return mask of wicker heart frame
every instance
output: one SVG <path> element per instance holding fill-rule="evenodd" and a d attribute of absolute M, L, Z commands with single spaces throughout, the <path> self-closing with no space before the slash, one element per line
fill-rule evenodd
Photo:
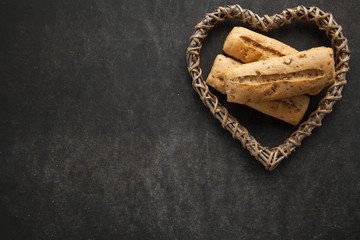
<path fill-rule="evenodd" d="M 210 110 L 214 117 L 220 121 L 223 128 L 227 130 L 231 133 L 233 138 L 238 139 L 247 150 L 259 161 L 270 171 L 276 168 L 281 161 L 289 156 L 296 148 L 300 146 L 303 139 L 311 134 L 313 129 L 321 126 L 321 122 L 325 115 L 330 113 L 334 104 L 342 97 L 341 93 L 346 82 L 345 77 L 349 67 L 350 52 L 348 48 L 347 41 L 342 32 L 342 27 L 335 22 L 332 15 L 321 10 L 317 7 L 307 7 L 301 6 L 291 9 L 286 9 L 282 13 L 271 16 L 265 15 L 262 17 L 247 9 L 242 9 L 238 4 L 224 7 L 218 7 L 214 12 L 206 14 L 202 20 L 195 26 L 193 35 L 190 38 L 186 56 L 188 69 L 192 79 L 192 85 L 202 101 Z M 231 116 L 226 108 L 219 103 L 218 99 L 209 89 L 202 76 L 202 71 L 200 67 L 200 51 L 202 47 L 202 42 L 206 37 L 209 31 L 219 22 L 229 18 L 234 18 L 239 19 L 250 27 L 257 30 L 263 31 L 278 28 L 295 20 L 304 20 L 310 22 L 314 22 L 321 30 L 325 30 L 327 37 L 331 40 L 331 44 L 335 55 L 335 66 L 336 76 L 335 83 L 329 87 L 325 97 L 321 99 L 316 110 L 310 114 L 309 119 L 299 125 L 298 129 L 287 138 L 284 143 L 271 149 L 261 146 L 252 135 L 251 136 L 245 127 L 239 124 L 235 117 Z"/>

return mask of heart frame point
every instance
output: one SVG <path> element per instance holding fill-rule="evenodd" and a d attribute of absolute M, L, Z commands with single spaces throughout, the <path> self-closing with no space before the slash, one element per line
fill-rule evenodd
<path fill-rule="evenodd" d="M 331 112 L 334 104 L 343 97 L 341 93 L 346 83 L 346 73 L 349 69 L 350 52 L 348 46 L 347 41 L 342 32 L 342 27 L 335 22 L 331 13 L 327 13 L 314 6 L 310 7 L 300 6 L 283 10 L 282 13 L 271 16 L 265 15 L 262 17 L 247 9 L 241 8 L 238 4 L 229 6 L 216 8 L 213 12 L 205 15 L 201 22 L 195 26 L 193 35 L 190 38 L 186 54 L 188 71 L 192 79 L 192 85 L 195 90 L 206 107 L 208 107 L 213 116 L 221 122 L 222 127 L 230 132 L 233 138 L 238 139 L 241 143 L 256 159 L 263 164 L 266 170 L 272 171 L 299 146 L 305 137 L 310 136 L 313 129 L 321 126 L 321 122 L 324 117 Z M 324 98 L 318 103 L 318 107 L 315 111 L 311 113 L 308 119 L 299 125 L 298 129 L 294 132 L 280 145 L 271 149 L 263 146 L 249 133 L 247 129 L 238 122 L 236 118 L 229 114 L 228 110 L 219 103 L 218 99 L 209 89 L 202 76 L 202 71 L 200 67 L 200 51 L 202 47 L 202 43 L 209 31 L 219 22 L 224 21 L 230 18 L 234 18 L 240 20 L 251 28 L 265 32 L 291 23 L 295 20 L 304 20 L 310 22 L 314 22 L 320 29 L 325 31 L 326 35 L 331 41 L 331 45 L 334 51 L 335 57 L 335 83 L 329 87 Z"/>

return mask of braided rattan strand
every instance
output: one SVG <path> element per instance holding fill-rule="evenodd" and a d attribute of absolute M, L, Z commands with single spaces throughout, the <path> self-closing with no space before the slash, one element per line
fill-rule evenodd
<path fill-rule="evenodd" d="M 307 7 L 301 6 L 291 9 L 286 9 L 282 13 L 271 16 L 266 15 L 261 17 L 247 9 L 243 9 L 238 5 L 231 5 L 233 6 L 219 7 L 213 12 L 205 15 L 201 22 L 195 26 L 193 35 L 190 37 L 189 44 L 187 51 L 187 60 L 188 70 L 193 80 L 192 83 L 193 87 L 200 97 L 202 101 L 210 110 L 214 117 L 220 121 L 223 128 L 227 130 L 231 133 L 233 138 L 238 139 L 241 143 L 243 147 L 249 150 L 250 154 L 263 164 L 267 170 L 273 170 L 283 159 L 288 157 L 301 143 L 305 137 L 311 135 L 312 130 L 316 127 L 321 126 L 321 122 L 325 115 L 331 112 L 334 104 L 342 97 L 341 93 L 346 82 L 346 73 L 349 69 L 348 63 L 350 58 L 350 54 L 347 43 L 347 39 L 343 35 L 341 26 L 337 24 L 330 13 L 326 13 L 316 7 Z M 298 130 L 291 134 L 291 136 L 280 146 L 269 149 L 260 145 L 253 136 L 251 136 L 245 127 L 240 124 L 234 117 L 229 114 L 227 109 L 219 103 L 218 98 L 210 92 L 208 86 L 203 80 L 199 54 L 202 47 L 202 42 L 207 35 L 208 31 L 214 27 L 216 23 L 230 18 L 238 18 L 250 27 L 257 30 L 266 31 L 289 24 L 295 20 L 302 20 L 313 22 L 321 29 L 325 31 L 326 35 L 330 40 L 335 54 L 335 64 L 336 76 L 335 83 L 329 87 L 326 96 L 319 102 L 317 110 L 310 114 L 309 118 L 299 126 Z"/>

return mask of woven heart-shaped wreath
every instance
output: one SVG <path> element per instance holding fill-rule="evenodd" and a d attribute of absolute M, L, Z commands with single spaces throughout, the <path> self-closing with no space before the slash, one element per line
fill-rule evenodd
<path fill-rule="evenodd" d="M 334 104 L 342 97 L 341 93 L 343 88 L 346 83 L 345 77 L 349 67 L 350 52 L 348 48 L 347 41 L 342 32 L 341 26 L 337 24 L 333 18 L 332 14 L 324 12 L 317 7 L 307 7 L 301 6 L 291 9 L 286 9 L 282 13 L 271 16 L 265 15 L 262 17 L 247 9 L 243 9 L 238 5 L 231 5 L 233 6 L 219 7 L 213 12 L 206 14 L 202 21 L 195 26 L 193 35 L 190 37 L 189 44 L 187 51 L 187 62 L 188 70 L 191 76 L 193 88 L 199 94 L 202 101 L 210 110 L 214 117 L 220 121 L 223 128 L 227 130 L 231 133 L 233 138 L 238 139 L 247 150 L 259 161 L 264 165 L 266 170 L 273 170 L 283 159 L 288 157 L 301 143 L 305 137 L 311 135 L 312 130 L 316 127 L 321 126 L 321 122 L 325 115 L 331 112 Z M 199 54 L 202 47 L 202 42 L 205 38 L 210 30 L 219 22 L 230 18 L 234 18 L 239 19 L 250 27 L 257 30 L 266 31 L 280 27 L 286 24 L 289 24 L 295 20 L 305 20 L 309 22 L 314 22 L 321 30 L 325 30 L 327 37 L 331 40 L 331 44 L 334 51 L 335 59 L 335 70 L 336 74 L 335 83 L 329 87 L 324 98 L 319 101 L 318 108 L 310 114 L 309 119 L 299 125 L 298 129 L 287 138 L 284 143 L 271 149 L 261 146 L 254 137 L 250 135 L 246 128 L 240 124 L 233 116 L 229 114 L 227 109 L 219 103 L 218 99 L 209 89 L 202 76 L 202 71 L 200 67 L 200 59 Z"/>

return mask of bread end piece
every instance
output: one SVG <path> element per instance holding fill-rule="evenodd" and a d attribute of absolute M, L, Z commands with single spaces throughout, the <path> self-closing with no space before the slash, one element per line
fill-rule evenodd
<path fill-rule="evenodd" d="M 237 66 L 243 64 L 233 59 L 221 54 L 218 54 L 215 59 L 213 65 L 209 74 L 207 78 L 206 83 L 220 92 L 224 94 L 226 94 L 223 75 L 230 69 Z"/>

